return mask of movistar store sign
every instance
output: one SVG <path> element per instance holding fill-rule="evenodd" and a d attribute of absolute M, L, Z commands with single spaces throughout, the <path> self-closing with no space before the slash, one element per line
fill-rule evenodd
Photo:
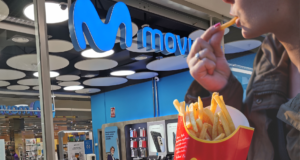
<path fill-rule="evenodd" d="M 0 105 L 0 114 L 5 115 L 27 115 L 25 114 L 34 115 L 40 117 L 41 115 L 40 103 L 39 101 L 35 101 L 28 106 L 26 105 L 22 106 L 10 106 Z M 55 117 L 55 113 L 54 106 L 52 103 L 53 117 L 53 118 Z"/>
<path fill-rule="evenodd" d="M 85 35 L 88 42 L 92 49 L 98 52 L 102 52 L 110 50 L 114 47 L 115 42 L 117 33 L 119 28 L 121 32 L 120 41 L 120 45 L 122 49 L 126 49 L 132 45 L 132 26 L 130 13 L 126 5 L 122 2 L 117 3 L 109 9 L 105 22 L 103 23 L 100 18 L 94 6 L 90 0 L 78 0 L 73 3 L 70 9 L 69 28 L 70 33 L 71 37 L 75 50 L 80 51 L 84 50 L 86 47 Z M 175 53 L 175 55 L 186 55 L 188 54 L 192 44 L 192 39 L 184 37 L 182 39 L 180 36 L 169 33 L 164 34 L 159 30 L 148 27 L 145 27 L 137 32 L 138 49 L 146 48 L 147 51 L 153 50 L 156 52 L 160 52 L 166 55 Z"/>

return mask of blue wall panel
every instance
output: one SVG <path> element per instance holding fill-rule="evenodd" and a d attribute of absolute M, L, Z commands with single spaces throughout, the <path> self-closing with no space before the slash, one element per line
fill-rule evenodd
<path fill-rule="evenodd" d="M 184 100 L 184 97 L 187 91 L 193 80 L 192 76 L 190 75 L 189 71 L 187 71 L 181 73 L 162 78 L 161 79 L 158 83 L 158 91 L 159 111 L 159 116 L 163 116 L 170 115 L 178 114 L 178 112 L 173 105 L 173 103 L 174 99 L 178 99 L 180 102 Z"/>

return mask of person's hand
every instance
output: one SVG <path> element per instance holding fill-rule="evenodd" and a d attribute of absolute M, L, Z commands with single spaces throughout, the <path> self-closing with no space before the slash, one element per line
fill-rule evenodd
<path fill-rule="evenodd" d="M 187 58 L 187 62 L 190 70 L 190 73 L 195 80 L 202 86 L 207 90 L 211 92 L 219 91 L 226 86 L 229 77 L 231 72 L 224 54 L 221 48 L 221 42 L 223 37 L 224 31 L 219 29 L 220 25 L 216 27 L 216 25 L 209 28 L 201 37 L 196 39 L 191 48 L 191 50 Z M 199 56 L 194 56 L 199 52 Z"/>

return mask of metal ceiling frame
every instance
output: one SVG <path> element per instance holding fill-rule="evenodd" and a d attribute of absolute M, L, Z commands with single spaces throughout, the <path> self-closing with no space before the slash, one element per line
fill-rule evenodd
<path fill-rule="evenodd" d="M 152 2 L 144 0 L 113 0 L 116 1 L 121 1 L 125 3 L 127 5 L 133 7 L 152 13 L 171 19 L 187 24 L 198 27 L 203 29 L 207 29 L 209 26 L 209 21 L 205 19 L 201 18 L 174 10 L 164 6 L 156 4 Z"/>

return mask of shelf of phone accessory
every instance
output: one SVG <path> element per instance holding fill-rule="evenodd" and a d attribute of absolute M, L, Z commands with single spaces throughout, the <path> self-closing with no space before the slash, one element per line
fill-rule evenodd
<path fill-rule="evenodd" d="M 146 133 L 147 123 L 140 123 L 136 124 L 129 124 L 125 126 L 125 136 L 126 154 L 126 158 L 127 160 L 142 159 L 147 159 L 147 135 Z"/>

